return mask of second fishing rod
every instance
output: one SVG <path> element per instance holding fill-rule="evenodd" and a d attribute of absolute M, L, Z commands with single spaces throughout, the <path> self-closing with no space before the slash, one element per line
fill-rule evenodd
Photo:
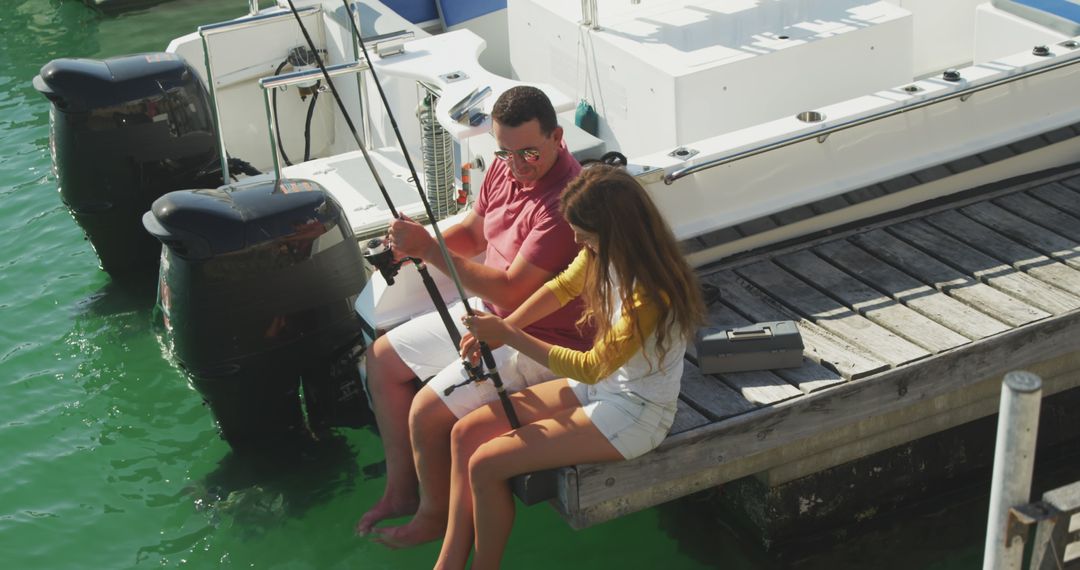
<path fill-rule="evenodd" d="M 366 46 L 357 26 L 355 15 L 347 0 L 342 0 L 342 4 L 350 20 L 352 35 L 359 45 L 372 76 L 417 190 L 433 230 L 435 238 L 447 267 L 448 273 L 457 289 L 465 310 L 470 319 L 476 314 L 468 302 L 468 298 L 462 285 L 456 267 L 437 224 L 437 219 L 421 186 L 420 180 L 377 74 L 367 52 Z M 381 182 L 364 144 L 359 137 L 350 116 L 333 83 L 317 50 L 292 1 L 288 0 L 289 6 L 309 47 L 315 55 L 316 61 L 339 108 L 380 188 L 393 216 L 401 218 L 393 206 L 388 193 Z M 491 379 L 512 429 L 521 426 L 498 372 L 496 362 L 489 346 L 481 341 L 480 346 L 483 363 L 489 371 L 484 375 L 466 361 L 462 361 L 471 382 L 485 378 Z M 428 285 L 429 274 L 424 282 L 443 320 L 454 346 L 460 346 L 460 336 L 433 281 Z M 426 272 L 426 266 L 418 262 L 417 269 Z"/>

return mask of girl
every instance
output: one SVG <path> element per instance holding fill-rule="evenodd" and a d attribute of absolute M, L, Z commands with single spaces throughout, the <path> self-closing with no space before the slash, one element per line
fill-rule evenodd
<path fill-rule="evenodd" d="M 461 343 L 462 355 L 475 360 L 479 340 L 496 347 L 506 343 L 565 378 L 530 387 L 510 396 L 523 427 L 511 431 L 497 401 L 460 419 L 453 428 L 450 518 L 437 568 L 463 568 L 474 546 L 473 568 L 497 568 L 510 533 L 515 508 L 509 481 L 515 475 L 566 465 L 630 459 L 652 450 L 665 438 L 674 418 L 687 339 L 703 321 L 704 309 L 695 277 L 680 253 L 673 235 L 639 182 L 620 168 L 599 165 L 588 167 L 566 187 L 560 204 L 582 250 L 566 270 L 535 293 L 505 320 L 486 313 L 464 318 L 469 332 Z M 521 328 L 579 297 L 584 299 L 586 308 L 578 324 L 596 328 L 594 346 L 586 353 L 548 344 L 523 332 Z"/>

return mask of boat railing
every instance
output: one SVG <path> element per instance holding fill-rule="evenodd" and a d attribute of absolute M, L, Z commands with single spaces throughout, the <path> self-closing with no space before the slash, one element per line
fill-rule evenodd
<path fill-rule="evenodd" d="M 286 10 L 279 11 L 259 13 L 227 21 L 204 25 L 198 27 L 199 34 L 203 37 L 249 28 L 276 22 L 280 20 L 293 18 L 292 12 Z M 301 8 L 296 11 L 302 16 L 322 12 L 321 6 L 310 6 Z"/>
<path fill-rule="evenodd" d="M 365 39 L 365 45 L 371 45 L 381 58 L 403 52 L 405 42 L 415 38 L 414 32 L 407 30 L 398 31 L 379 35 Z M 358 91 L 360 95 L 360 127 L 362 140 L 369 150 L 373 148 L 369 134 L 372 130 L 371 117 L 368 106 L 369 96 L 367 84 L 358 73 L 356 77 Z M 358 61 L 362 58 L 361 48 L 358 36 L 362 27 L 360 23 L 360 13 L 361 5 L 357 2 L 351 2 L 349 6 L 348 16 L 350 20 L 349 24 L 354 32 L 352 36 L 352 47 L 354 59 Z"/>
<path fill-rule="evenodd" d="M 316 68 L 259 79 L 259 84 L 263 91 L 275 178 L 281 179 L 280 152 L 277 143 L 277 124 L 275 112 L 272 102 L 272 94 L 274 89 L 285 89 L 292 85 L 309 84 L 324 78 L 322 70 Z M 365 40 L 365 44 L 370 46 L 376 53 L 387 55 L 400 52 L 399 48 L 408 40 L 414 38 L 414 32 L 403 30 L 401 31 L 374 36 Z M 356 74 L 358 78 L 362 72 L 370 69 L 370 64 L 361 53 L 355 53 L 356 61 L 326 66 L 326 73 L 330 78 L 350 74 Z M 364 117 L 368 117 L 366 91 L 361 91 L 361 112 Z M 369 146 L 367 133 L 371 130 L 364 120 L 363 142 Z M 319 90 L 326 90 L 328 86 L 321 86 Z M 360 80 L 360 87 L 365 84 Z"/>
<path fill-rule="evenodd" d="M 581 24 L 588 26 L 595 30 L 600 28 L 598 12 L 598 0 L 581 0 L 582 14 Z"/>
<path fill-rule="evenodd" d="M 259 84 L 263 90 L 274 171 L 275 179 L 281 179 L 280 152 L 276 143 L 277 139 L 276 119 L 275 112 L 272 102 L 272 94 L 275 89 L 285 89 L 291 85 L 308 84 L 324 78 L 322 70 L 317 68 L 260 79 Z M 327 73 L 331 78 L 354 73 L 358 74 L 370 68 L 366 60 L 359 60 L 325 67 Z M 326 89 L 326 85 L 319 88 Z"/>
<path fill-rule="evenodd" d="M 212 115 L 216 133 L 219 143 L 219 150 L 223 184 L 228 184 L 230 179 L 226 146 L 215 85 L 213 61 L 209 44 L 209 38 L 222 33 L 229 32 L 276 23 L 294 17 L 290 11 L 258 13 L 228 21 L 200 26 L 198 30 L 202 46 Z M 321 13 L 321 6 L 313 6 L 297 10 L 298 14 L 302 16 Z M 252 0 L 253 5 L 257 8 L 257 0 Z"/>
<path fill-rule="evenodd" d="M 933 95 L 904 105 L 824 126 L 818 129 L 727 154 L 699 163 L 679 168 L 664 175 L 663 179 L 667 186 L 684 177 L 768 152 L 814 139 L 823 143 L 831 134 L 954 99 L 965 101 L 976 93 L 1071 66 L 1080 63 L 1080 58 L 1074 53 L 1043 65 L 1009 74 L 986 82 L 975 83 L 938 95 Z M 1074 40 L 1068 40 L 1057 44 L 1069 50 L 1076 50 L 1080 45 Z M 951 69 L 947 73 L 956 71 Z"/>

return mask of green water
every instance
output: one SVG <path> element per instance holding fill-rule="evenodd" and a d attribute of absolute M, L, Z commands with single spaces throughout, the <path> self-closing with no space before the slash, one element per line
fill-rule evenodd
<path fill-rule="evenodd" d="M 249 567 L 254 568 L 425 568 L 435 560 L 437 545 L 396 552 L 353 536 L 352 527 L 359 514 L 379 496 L 384 482 L 379 438 L 368 429 L 341 431 L 338 439 L 302 456 L 255 464 L 239 461 L 216 435 L 206 410 L 181 374 L 168 362 L 150 324 L 154 291 L 124 289 L 112 284 L 58 198 L 48 152 L 48 104 L 29 84 L 41 65 L 56 57 L 99 57 L 163 49 L 170 38 L 193 31 L 196 25 L 243 15 L 246 1 L 179 0 L 119 18 L 102 18 L 74 0 L 5 0 L 0 7 L 0 282 L 0 564 L 5 568 Z M 690 500 L 628 516 L 584 531 L 572 531 L 547 505 L 520 510 L 505 562 L 506 568 L 715 568 L 756 570 L 780 566 L 736 540 L 725 522 L 699 501 Z M 871 551 L 879 557 L 875 567 L 960 569 L 979 566 L 985 498 L 967 496 L 953 501 L 951 511 L 975 512 L 975 516 L 909 515 L 803 563 L 799 567 L 859 568 Z M 962 530 L 949 533 L 927 531 L 931 519 Z M 925 530 L 897 535 L 892 525 Z"/>
<path fill-rule="evenodd" d="M 0 279 L 0 566 L 7 568 L 249 567 L 314 568 L 430 568 L 438 545 L 395 552 L 352 535 L 354 520 L 379 496 L 383 483 L 380 440 L 369 430 L 342 430 L 340 439 L 319 452 L 277 464 L 246 465 L 237 461 L 216 434 L 197 395 L 166 358 L 150 324 L 153 291 L 118 289 L 97 266 L 97 259 L 60 202 L 48 152 L 48 104 L 29 84 L 42 65 L 56 57 L 104 57 L 125 53 L 163 50 L 170 38 L 193 31 L 197 25 L 243 15 L 246 1 L 180 0 L 119 18 L 102 18 L 75 0 L 5 0 L 0 6 Z M 547 506 L 522 510 L 506 562 L 508 568 L 576 567 L 614 564 L 629 568 L 704 568 L 711 564 L 680 553 L 678 543 L 660 528 L 655 510 L 582 532 L 574 532 Z"/>

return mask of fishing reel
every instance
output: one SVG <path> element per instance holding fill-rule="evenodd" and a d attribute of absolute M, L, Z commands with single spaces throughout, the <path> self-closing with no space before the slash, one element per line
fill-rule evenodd
<path fill-rule="evenodd" d="M 395 261 L 392 248 L 388 245 L 384 239 L 374 238 L 367 241 L 363 250 L 363 256 L 371 265 L 381 273 L 388 285 L 394 285 L 394 278 L 397 274 L 404 260 Z"/>

